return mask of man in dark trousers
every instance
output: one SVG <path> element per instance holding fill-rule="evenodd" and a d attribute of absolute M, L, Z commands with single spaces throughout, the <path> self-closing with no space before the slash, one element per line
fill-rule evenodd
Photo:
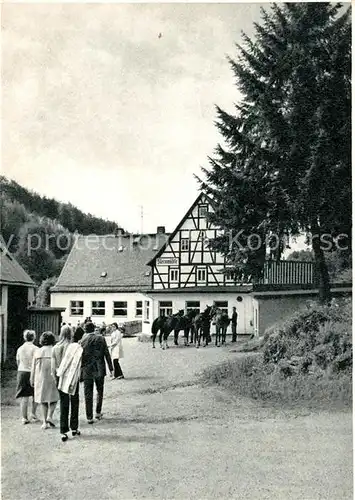
<path fill-rule="evenodd" d="M 237 328 L 238 314 L 236 311 L 236 307 L 233 307 L 232 318 L 231 316 L 232 334 L 232 342 L 236 342 L 237 340 Z"/>
<path fill-rule="evenodd" d="M 95 327 L 93 323 L 89 322 L 85 324 L 85 330 L 86 334 L 81 341 L 81 345 L 83 349 L 82 360 L 82 379 L 84 383 L 84 391 L 87 420 L 89 424 L 94 424 L 93 413 L 93 389 L 95 383 L 97 392 L 96 411 L 96 419 L 100 420 L 103 417 L 101 412 L 102 408 L 104 387 L 104 382 L 106 371 L 105 359 L 112 377 L 113 367 L 111 358 L 105 338 L 101 334 L 95 333 Z"/>

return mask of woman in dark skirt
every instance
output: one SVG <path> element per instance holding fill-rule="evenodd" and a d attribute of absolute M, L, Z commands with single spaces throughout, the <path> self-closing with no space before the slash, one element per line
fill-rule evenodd
<path fill-rule="evenodd" d="M 21 408 L 22 423 L 27 425 L 31 421 L 39 421 L 36 415 L 37 405 L 33 400 L 34 390 L 30 383 L 30 378 L 32 363 L 34 355 L 38 349 L 33 343 L 36 335 L 34 331 L 30 330 L 25 330 L 23 336 L 25 343 L 17 350 L 16 359 L 18 367 L 16 397 L 22 399 L 20 404 Z M 28 416 L 28 406 L 30 397 L 32 397 L 32 412 L 29 420 Z"/>

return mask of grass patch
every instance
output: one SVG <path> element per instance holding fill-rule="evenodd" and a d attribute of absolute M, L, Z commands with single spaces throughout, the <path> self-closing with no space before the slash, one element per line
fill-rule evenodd
<path fill-rule="evenodd" d="M 263 338 L 258 338 L 250 340 L 249 340 L 238 343 L 232 350 L 231 348 L 231 352 L 243 352 L 247 353 L 248 352 L 255 352 L 259 351 L 262 347 L 263 343 Z"/>
<path fill-rule="evenodd" d="M 237 394 L 266 402 L 286 404 L 292 406 L 301 404 L 313 407 L 323 407 L 330 408 L 351 407 L 352 401 L 352 383 L 351 376 L 343 373 L 333 374 L 325 371 L 322 375 L 316 374 L 305 374 L 299 373 L 291 377 L 284 378 L 277 369 L 272 370 L 263 363 L 261 354 L 249 354 L 239 358 L 225 362 L 215 367 L 210 367 L 202 372 L 202 380 L 208 384 L 217 384 Z"/>

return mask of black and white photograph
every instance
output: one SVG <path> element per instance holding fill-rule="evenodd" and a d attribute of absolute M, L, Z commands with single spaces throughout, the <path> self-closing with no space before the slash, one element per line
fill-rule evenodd
<path fill-rule="evenodd" d="M 352 200 L 351 130 L 352 2 L 236 2 L 232 3 L 40 2 L 3 1 L 1 11 L 1 63 L 2 111 L 0 203 L 1 500 L 349 500 L 353 499 Z"/>

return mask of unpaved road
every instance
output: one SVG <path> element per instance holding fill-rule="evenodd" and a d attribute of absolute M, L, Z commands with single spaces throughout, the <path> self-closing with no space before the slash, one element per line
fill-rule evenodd
<path fill-rule="evenodd" d="M 127 379 L 120 381 L 105 381 L 104 420 L 89 426 L 81 406 L 81 436 L 62 444 L 58 429 L 42 431 L 40 423 L 21 426 L 18 407 L 2 406 L 2 500 L 127 500 L 135 498 L 162 499 L 303 499 L 352 499 L 352 421 L 350 412 L 324 413 L 310 413 L 306 411 L 280 411 L 243 398 L 234 397 L 219 388 L 188 385 L 195 383 L 200 369 L 236 355 L 223 348 L 172 348 L 166 351 L 152 350 L 151 345 L 139 343 L 134 339 L 125 339 L 125 356 L 122 365 Z M 58 421 L 59 407 L 55 416 Z"/>

